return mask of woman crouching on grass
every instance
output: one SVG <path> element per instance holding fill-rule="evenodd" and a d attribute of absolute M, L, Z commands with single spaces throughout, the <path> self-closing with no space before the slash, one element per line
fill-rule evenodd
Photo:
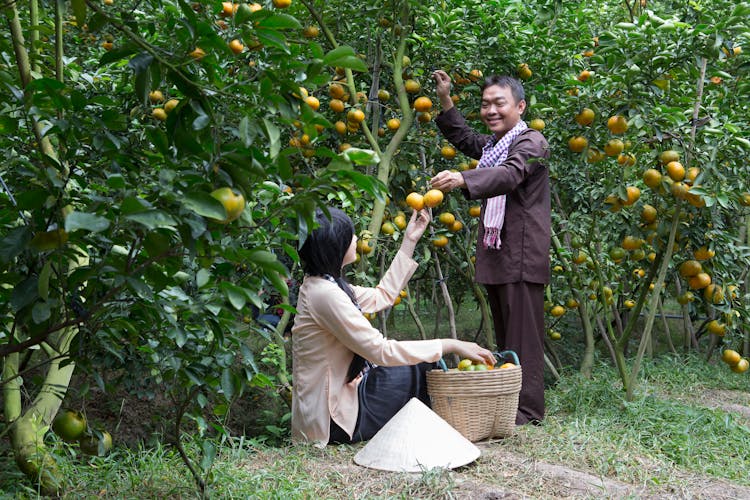
<path fill-rule="evenodd" d="M 293 356 L 292 436 L 294 440 L 325 446 L 329 443 L 350 443 L 369 439 L 414 396 L 429 406 L 426 385 L 426 374 L 445 353 L 456 353 L 461 357 L 492 364 L 496 361 L 491 352 L 474 343 L 450 339 L 403 341 L 387 339 L 362 315 L 366 312 L 375 313 L 391 306 L 419 265 L 411 258 L 416 244 L 430 222 L 430 215 L 424 210 L 413 213 L 404 234 L 400 249 L 376 288 L 348 285 L 341 268 L 356 261 L 356 237 L 351 219 L 341 210 L 329 208 L 330 218 L 319 209 L 316 214 L 317 226 L 298 251 L 306 274 L 299 291 L 296 316 L 292 330 Z"/>

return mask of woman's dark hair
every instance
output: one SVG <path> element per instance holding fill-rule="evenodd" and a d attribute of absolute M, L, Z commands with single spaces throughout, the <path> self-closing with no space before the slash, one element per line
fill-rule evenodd
<path fill-rule="evenodd" d="M 318 225 L 309 235 L 299 250 L 299 256 L 302 261 L 304 270 L 307 275 L 316 276 L 330 275 L 358 308 L 359 306 L 350 286 L 341 273 L 342 263 L 354 236 L 354 225 L 350 218 L 342 211 L 336 208 L 328 208 L 330 218 L 320 209 L 316 209 L 315 218 Z M 366 364 L 365 359 L 355 353 L 347 374 L 347 381 L 353 380 L 362 370 Z"/>
<path fill-rule="evenodd" d="M 520 81 L 510 76 L 504 75 L 490 75 L 485 80 L 481 86 L 480 90 L 483 93 L 486 88 L 493 86 L 498 86 L 502 88 L 509 88 L 516 103 L 520 102 L 521 100 L 525 100 L 525 94 L 524 89 Z"/>
<path fill-rule="evenodd" d="M 342 263 L 354 235 L 354 225 L 350 218 L 342 211 L 336 208 L 329 208 L 330 219 L 321 209 L 316 209 L 315 218 L 318 225 L 309 235 L 299 250 L 299 255 L 303 264 L 303 268 L 306 274 L 316 276 L 330 275 L 336 279 L 340 278 Z"/>

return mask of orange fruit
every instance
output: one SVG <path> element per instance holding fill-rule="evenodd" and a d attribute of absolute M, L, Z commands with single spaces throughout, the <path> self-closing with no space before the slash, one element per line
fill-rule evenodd
<path fill-rule="evenodd" d="M 689 278 L 688 283 L 689 287 L 696 290 L 705 288 L 711 284 L 711 276 L 704 272 L 700 272 L 697 274 Z"/>
<path fill-rule="evenodd" d="M 682 305 L 686 305 L 690 302 L 694 301 L 694 295 L 693 293 L 689 291 L 685 291 L 677 297 L 677 302 Z"/>
<path fill-rule="evenodd" d="M 472 217 L 479 217 L 481 212 L 481 206 L 479 205 L 474 205 L 469 208 L 469 215 Z"/>
<path fill-rule="evenodd" d="M 387 121 L 386 125 L 389 130 L 394 131 L 398 130 L 398 127 L 399 129 L 401 123 L 399 119 L 397 118 L 392 118 Z"/>
<path fill-rule="evenodd" d="M 651 189 L 655 189 L 661 185 L 662 179 L 662 174 L 656 169 L 651 168 L 644 171 L 643 176 L 643 180 L 646 185 Z"/>
<path fill-rule="evenodd" d="M 157 107 L 152 110 L 151 116 L 156 119 L 160 121 L 165 121 L 167 118 L 167 114 L 165 110 L 163 108 Z"/>
<path fill-rule="evenodd" d="M 393 218 L 393 222 L 395 225 L 399 230 L 403 230 L 405 229 L 407 225 L 407 221 L 406 220 L 405 215 L 400 214 Z"/>
<path fill-rule="evenodd" d="M 750 366 L 750 362 L 745 358 L 741 358 L 739 362 L 735 365 L 731 367 L 731 370 L 736 373 L 743 373 L 748 370 Z"/>
<path fill-rule="evenodd" d="M 342 99 L 345 93 L 345 90 L 343 86 L 337 83 L 332 83 L 329 87 L 328 94 L 329 92 L 329 96 L 335 99 Z"/>
<path fill-rule="evenodd" d="M 550 314 L 555 317 L 559 317 L 565 314 L 566 310 L 563 306 L 559 305 L 556 305 L 550 309 Z"/>
<path fill-rule="evenodd" d="M 641 192 L 639 188 L 635 186 L 627 186 L 626 190 L 627 196 L 627 200 L 622 200 L 622 204 L 628 206 L 633 205 L 640 197 Z"/>
<path fill-rule="evenodd" d="M 657 212 L 656 208 L 648 204 L 644 204 L 642 210 L 641 216 L 641 220 L 645 223 L 649 224 L 654 222 L 657 218 Z"/>
<path fill-rule="evenodd" d="M 312 25 L 305 27 L 302 32 L 303 36 L 310 39 L 318 37 L 320 33 L 319 27 Z"/>
<path fill-rule="evenodd" d="M 742 358 L 740 354 L 736 351 L 731 349 L 725 349 L 722 353 L 722 361 L 731 366 L 734 366 L 738 364 Z"/>
<path fill-rule="evenodd" d="M 644 240 L 635 237 L 630 235 L 624 237 L 622 243 L 622 247 L 626 250 L 630 251 L 638 249 L 644 244 Z"/>
<path fill-rule="evenodd" d="M 510 362 L 505 362 L 507 363 L 504 363 L 495 369 L 505 369 L 512 368 L 516 366 L 515 364 Z"/>
<path fill-rule="evenodd" d="M 320 106 L 320 102 L 319 101 L 316 97 L 312 96 L 309 96 L 305 98 L 305 102 L 315 111 L 317 111 L 318 110 Z"/>
<path fill-rule="evenodd" d="M 722 323 L 715 319 L 709 322 L 706 326 L 708 332 L 720 336 L 724 336 L 726 331 L 726 325 Z"/>
<path fill-rule="evenodd" d="M 588 144 L 588 140 L 584 137 L 580 136 L 573 136 L 568 142 L 569 149 L 574 152 L 579 153 L 585 149 Z"/>
<path fill-rule="evenodd" d="M 669 162 L 666 167 L 667 173 L 672 180 L 677 181 L 682 181 L 685 177 L 686 172 L 684 166 L 680 162 L 676 161 Z"/>
<path fill-rule="evenodd" d="M 561 333 L 557 331 L 550 331 L 549 334 L 548 334 L 551 340 L 560 340 L 562 337 Z"/>
<path fill-rule="evenodd" d="M 455 158 L 456 154 L 456 150 L 452 146 L 446 145 L 441 148 L 441 155 L 446 159 L 450 160 Z"/>
<path fill-rule="evenodd" d="M 425 204 L 424 201 L 424 197 L 420 194 L 415 192 L 411 192 L 407 197 L 405 201 L 408 206 L 415 210 L 419 210 L 423 209 Z"/>
<path fill-rule="evenodd" d="M 337 121 L 334 125 L 336 131 L 341 135 L 345 135 L 347 132 L 347 124 L 342 121 Z"/>
<path fill-rule="evenodd" d="M 369 239 L 358 239 L 356 246 L 357 253 L 365 255 L 371 253 L 373 249 L 373 247 Z"/>
<path fill-rule="evenodd" d="M 418 81 L 417 81 L 413 79 L 408 79 L 404 82 L 404 86 L 407 93 L 413 94 L 417 93 L 421 90 L 421 86 Z"/>
<path fill-rule="evenodd" d="M 671 193 L 677 198 L 686 199 L 688 195 L 689 186 L 688 186 L 682 182 L 673 182 L 670 188 Z"/>
<path fill-rule="evenodd" d="M 448 238 L 444 235 L 439 235 L 432 239 L 432 244 L 436 247 L 445 247 L 448 243 L 449 242 Z"/>
<path fill-rule="evenodd" d="M 87 423 L 84 415 L 77 411 L 68 409 L 57 414 L 52 423 L 52 430 L 66 442 L 73 442 L 83 435 L 87 427 Z"/>
<path fill-rule="evenodd" d="M 588 258 L 587 254 L 582 251 L 579 251 L 573 258 L 572 260 L 574 264 L 582 264 L 586 262 Z"/>
<path fill-rule="evenodd" d="M 708 260 L 714 256 L 715 252 L 709 249 L 705 246 L 703 246 L 693 251 L 693 254 L 696 260 L 703 261 Z"/>
<path fill-rule="evenodd" d="M 414 106 L 415 111 L 420 112 L 428 112 L 432 109 L 433 105 L 432 101 L 428 98 L 424 96 L 419 96 L 414 102 L 413 108 Z"/>
<path fill-rule="evenodd" d="M 391 97 L 390 93 L 387 90 L 383 89 L 379 89 L 377 96 L 380 101 L 385 102 L 389 101 Z"/>
<path fill-rule="evenodd" d="M 740 195 L 739 201 L 742 206 L 750 206 L 750 192 L 745 192 Z"/>
<path fill-rule="evenodd" d="M 596 147 L 590 147 L 587 153 L 587 163 L 596 163 L 605 159 L 607 155 Z"/>
<path fill-rule="evenodd" d="M 607 126 L 611 133 L 619 135 L 624 133 L 628 130 L 628 125 L 627 121 L 624 116 L 618 115 L 614 115 L 607 120 Z"/>
<path fill-rule="evenodd" d="M 347 114 L 347 119 L 350 123 L 354 123 L 359 124 L 365 120 L 365 116 L 364 112 L 360 109 L 356 108 L 351 108 Z"/>
<path fill-rule="evenodd" d="M 194 59 L 198 60 L 202 58 L 206 55 L 205 51 L 199 47 L 196 47 L 196 48 L 188 54 Z"/>
<path fill-rule="evenodd" d="M 424 195 L 423 199 L 425 207 L 433 208 L 439 205 L 443 200 L 444 196 L 442 191 L 435 189 L 431 189 Z"/>
<path fill-rule="evenodd" d="M 469 73 L 469 78 L 472 82 L 476 82 L 482 78 L 483 74 L 481 70 L 477 69 L 472 69 Z"/>
<path fill-rule="evenodd" d="M 231 2 L 222 2 L 222 11 L 220 15 L 227 17 L 231 16 L 235 14 L 239 6 L 238 4 L 234 4 Z"/>
<path fill-rule="evenodd" d="M 688 260 L 679 265 L 679 271 L 680 275 L 687 278 L 695 276 L 702 271 L 702 267 L 700 263 L 696 260 Z"/>
<path fill-rule="evenodd" d="M 449 230 L 454 233 L 460 231 L 464 227 L 462 222 L 458 220 L 456 220 L 449 226 Z"/>
<path fill-rule="evenodd" d="M 159 103 L 164 101 L 164 97 L 163 93 L 159 90 L 155 90 L 150 92 L 148 96 L 151 103 Z"/>
<path fill-rule="evenodd" d="M 419 123 L 427 123 L 431 121 L 432 117 L 431 113 L 427 112 L 422 112 L 424 113 L 418 113 L 418 117 L 417 118 Z"/>
<path fill-rule="evenodd" d="M 593 110 L 589 108 L 584 108 L 576 115 L 575 120 L 579 125 L 584 126 L 590 125 L 594 121 L 595 115 Z"/>
<path fill-rule="evenodd" d="M 632 309 L 634 306 L 635 308 L 636 303 L 635 301 L 631 299 L 628 299 L 624 301 L 624 306 L 629 309 Z"/>
<path fill-rule="evenodd" d="M 579 302 L 574 298 L 569 298 L 566 302 L 566 307 L 569 309 L 574 309 L 578 307 L 579 306 Z"/>
<path fill-rule="evenodd" d="M 692 167 L 687 170 L 685 177 L 685 182 L 691 184 L 695 181 L 700 173 L 700 168 L 698 167 Z"/>
<path fill-rule="evenodd" d="M 239 40 L 235 39 L 234 39 L 228 43 L 228 45 L 231 51 L 236 55 L 242 53 L 245 47 L 244 46 Z"/>
<path fill-rule="evenodd" d="M 610 249 L 609 254 L 610 258 L 616 263 L 620 262 L 627 256 L 625 249 L 621 247 L 614 247 Z"/>
<path fill-rule="evenodd" d="M 659 154 L 659 161 L 662 165 L 666 165 L 674 161 L 679 161 L 679 153 L 674 150 L 665 150 Z"/>
<path fill-rule="evenodd" d="M 169 113 L 175 109 L 179 104 L 180 101 L 176 99 L 170 99 L 164 104 L 164 108 L 167 113 Z"/>
<path fill-rule="evenodd" d="M 605 153 L 610 157 L 614 156 L 618 156 L 624 149 L 624 143 L 619 139 L 611 139 L 605 144 L 604 149 Z"/>
<path fill-rule="evenodd" d="M 441 223 L 447 226 L 451 226 L 455 221 L 455 217 L 452 213 L 448 212 L 444 212 L 440 214 L 439 218 L 438 218 Z"/>
<path fill-rule="evenodd" d="M 381 225 L 381 231 L 382 233 L 387 235 L 391 235 L 395 233 L 395 227 L 393 223 L 389 221 L 385 222 Z"/>
<path fill-rule="evenodd" d="M 622 153 L 618 155 L 617 160 L 618 164 L 625 166 L 632 166 L 636 164 L 636 159 L 635 155 L 627 153 Z"/>
<path fill-rule="evenodd" d="M 517 69 L 517 73 L 520 78 L 524 80 L 529 79 L 532 75 L 533 74 L 527 63 L 523 63 L 518 65 Z"/>
<path fill-rule="evenodd" d="M 284 8 L 288 8 L 291 4 L 291 0 L 273 0 L 273 3 L 274 7 L 282 9 Z"/>
<path fill-rule="evenodd" d="M 334 112 L 337 113 L 341 113 L 345 110 L 345 106 L 344 102 L 339 99 L 332 99 L 329 104 L 330 109 Z"/>
<path fill-rule="evenodd" d="M 577 77 L 578 81 L 584 82 L 588 80 L 592 75 L 592 73 L 588 70 L 582 70 Z"/>
<path fill-rule="evenodd" d="M 724 301 L 724 293 L 721 286 L 717 284 L 712 283 L 705 287 L 704 292 L 704 297 L 707 301 L 711 303 L 716 304 L 720 303 Z"/>
<path fill-rule="evenodd" d="M 540 131 L 544 129 L 546 125 L 544 121 L 544 120 L 537 118 L 531 120 L 529 124 L 530 128 Z"/>

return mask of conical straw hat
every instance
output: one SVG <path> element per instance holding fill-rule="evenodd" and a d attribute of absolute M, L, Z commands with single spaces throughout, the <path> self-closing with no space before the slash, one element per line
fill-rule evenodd
<path fill-rule="evenodd" d="M 354 462 L 362 466 L 382 470 L 400 472 L 419 472 L 437 467 L 450 469 L 470 463 L 480 456 L 480 450 L 439 416 L 417 398 L 413 398 L 354 456 Z"/>

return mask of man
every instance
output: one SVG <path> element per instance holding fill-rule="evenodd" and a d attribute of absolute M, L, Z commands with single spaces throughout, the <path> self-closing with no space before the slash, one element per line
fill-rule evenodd
<path fill-rule="evenodd" d="M 498 349 L 511 349 L 518 354 L 523 370 L 523 375 L 516 424 L 538 423 L 544 418 L 544 286 L 549 283 L 549 256 L 551 221 L 549 176 L 546 163 L 549 156 L 548 143 L 541 133 L 528 127 L 521 118 L 526 108 L 523 86 L 516 79 L 506 76 L 489 76 L 482 87 L 481 118 L 493 135 L 483 135 L 471 129 L 454 106 L 450 96 L 451 79 L 444 71 L 438 70 L 433 75 L 442 110 L 435 121 L 445 138 L 466 155 L 480 160 L 477 169 L 460 172 L 442 171 L 431 179 L 432 187 L 448 192 L 459 187 L 468 199 L 483 199 L 476 253 L 476 281 L 485 285 L 492 313 Z"/>

